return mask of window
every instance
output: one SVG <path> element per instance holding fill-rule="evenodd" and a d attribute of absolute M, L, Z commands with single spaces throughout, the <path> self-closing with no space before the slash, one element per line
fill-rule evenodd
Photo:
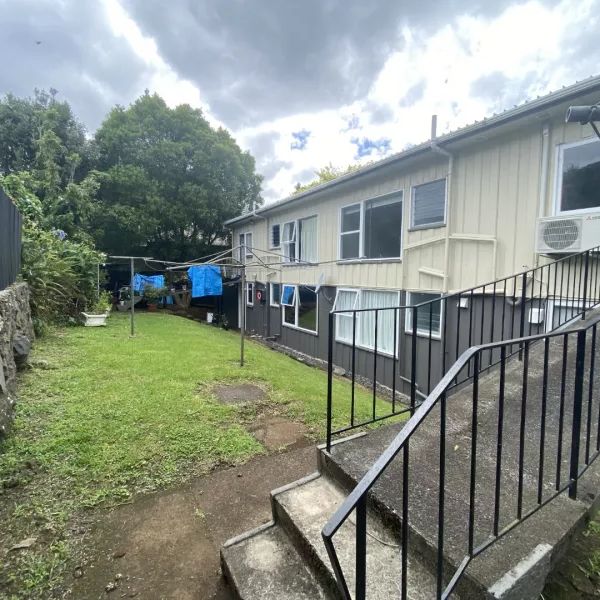
<path fill-rule="evenodd" d="M 402 193 L 401 192 L 341 208 L 339 252 L 340 259 L 373 259 L 400 258 L 402 251 L 402 214 L 403 208 Z"/>
<path fill-rule="evenodd" d="M 439 338 L 441 333 L 442 318 L 441 316 L 442 300 L 438 302 L 431 302 L 431 304 L 420 307 L 417 311 L 417 334 L 429 337 L 430 333 L 432 337 Z M 407 294 L 407 304 L 412 306 L 427 302 L 441 298 L 441 294 L 431 293 L 411 292 Z M 413 326 L 412 322 L 413 310 L 406 310 L 406 323 L 405 325 L 407 333 L 413 333 Z"/>
<path fill-rule="evenodd" d="M 245 263 L 246 259 L 250 259 L 253 257 L 252 248 L 252 232 L 247 232 L 239 235 L 239 259 L 241 263 Z"/>
<path fill-rule="evenodd" d="M 253 306 L 254 302 L 253 303 L 254 297 L 254 283 L 252 282 L 247 282 L 246 285 L 246 302 L 247 306 Z"/>
<path fill-rule="evenodd" d="M 336 314 L 336 340 L 352 343 L 354 327 L 354 312 Z M 358 290 L 342 289 L 338 289 L 334 303 L 334 310 L 356 310 L 358 307 L 358 302 L 359 294 Z"/>
<path fill-rule="evenodd" d="M 270 244 L 271 249 L 280 248 L 280 224 L 273 224 L 271 227 Z"/>
<path fill-rule="evenodd" d="M 342 208 L 341 215 L 340 252 L 340 259 L 360 258 L 360 236 L 361 206 L 359 203 L 348 207 Z"/>
<path fill-rule="evenodd" d="M 390 308 L 399 306 L 400 297 L 398 291 L 362 290 L 338 289 L 334 305 L 334 310 L 347 310 L 377 308 Z M 394 310 L 379 310 L 377 318 L 377 351 L 393 355 L 395 354 L 394 339 L 397 335 L 394 331 Z M 356 312 L 356 344 L 372 351 L 375 347 L 375 312 Z M 336 340 L 352 344 L 354 321 L 353 313 L 338 313 L 336 317 Z"/>
<path fill-rule="evenodd" d="M 299 259 L 303 262 L 317 262 L 317 217 L 315 216 L 314 216 L 298 220 L 298 225 L 300 236 L 300 246 Z"/>
<path fill-rule="evenodd" d="M 401 254 L 402 220 L 402 195 L 394 197 L 370 200 L 365 203 L 364 224 L 364 257 L 369 258 L 399 258 Z"/>
<path fill-rule="evenodd" d="M 585 211 L 600 208 L 600 141 L 594 139 L 561 146 L 559 150 L 557 174 L 557 212 Z"/>
<path fill-rule="evenodd" d="M 293 327 L 313 332 L 317 332 L 317 323 L 318 303 L 316 291 L 313 287 L 290 285 L 283 285 L 281 300 L 281 304 L 284 308 L 282 318 L 284 324 Z"/>
<path fill-rule="evenodd" d="M 446 218 L 446 179 L 441 179 L 413 187 L 412 194 L 411 228 L 425 228 L 444 225 Z"/>
<path fill-rule="evenodd" d="M 281 284 L 277 283 L 270 283 L 270 306 L 275 307 L 280 307 L 281 291 Z"/>
<path fill-rule="evenodd" d="M 283 230 L 283 237 L 282 241 L 284 258 L 284 262 L 296 262 L 296 221 L 284 223 Z"/>

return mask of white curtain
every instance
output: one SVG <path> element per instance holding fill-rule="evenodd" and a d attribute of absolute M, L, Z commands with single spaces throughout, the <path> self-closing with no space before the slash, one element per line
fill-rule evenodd
<path fill-rule="evenodd" d="M 378 323 L 377 330 L 377 351 L 382 351 L 394 355 L 394 310 L 379 310 L 377 319 Z M 377 291 L 373 291 L 363 290 L 361 296 L 361 304 L 360 308 L 388 308 L 398 306 L 399 300 L 397 292 Z M 375 345 L 375 311 L 360 312 L 360 344 L 373 349 Z"/>
<path fill-rule="evenodd" d="M 353 336 L 353 317 L 354 313 L 344 313 L 336 314 L 336 339 L 341 341 L 352 342 Z M 352 310 L 357 308 L 358 291 L 354 290 L 338 290 L 334 306 L 334 310 Z M 357 342 L 358 340 L 358 313 L 357 315 Z"/>
<path fill-rule="evenodd" d="M 317 262 L 317 216 L 312 217 L 300 220 L 300 260 L 306 262 Z"/>

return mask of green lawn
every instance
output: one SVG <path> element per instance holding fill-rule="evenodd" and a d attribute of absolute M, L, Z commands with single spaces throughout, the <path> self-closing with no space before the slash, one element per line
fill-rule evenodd
<path fill-rule="evenodd" d="M 326 398 L 326 374 L 248 340 L 246 347 L 246 366 L 239 367 L 239 335 L 163 313 L 137 315 L 137 335 L 130 339 L 128 316 L 113 313 L 106 328 L 71 328 L 56 330 L 37 342 L 32 359 L 33 367 L 20 378 L 15 426 L 0 451 L 0 515 L 6 535 L 2 541 L 5 550 L 25 537 L 38 534 L 45 539 L 42 548 L 24 553 L 9 553 L 8 567 L 0 573 L 0 598 L 4 586 L 15 590 L 14 598 L 53 597 L 46 595 L 60 578 L 61 566 L 70 549 L 65 528 L 72 513 L 99 505 L 112 505 L 128 501 L 135 494 L 160 488 L 223 464 L 238 464 L 265 450 L 246 428 L 252 419 L 252 408 L 220 405 L 211 393 L 214 383 L 249 382 L 260 385 L 267 393 L 269 409 L 305 423 L 316 440 L 324 438 Z M 357 394 L 357 420 L 368 416 L 371 409 L 371 394 L 361 388 Z M 335 424 L 346 425 L 348 417 L 347 403 L 336 402 Z M 334 383 L 335 398 L 349 398 L 349 382 L 338 378 Z"/>

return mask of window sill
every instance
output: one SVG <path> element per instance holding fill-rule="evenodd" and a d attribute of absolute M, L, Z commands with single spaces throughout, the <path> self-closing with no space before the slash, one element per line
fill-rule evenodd
<path fill-rule="evenodd" d="M 305 333 L 315 336 L 318 336 L 318 329 L 317 331 L 313 331 L 287 323 L 285 321 L 281 323 L 284 327 Z"/>
<path fill-rule="evenodd" d="M 378 349 L 377 352 L 378 356 L 384 356 L 393 359 L 398 360 L 393 353 L 380 349 Z M 374 354 L 374 348 L 365 346 L 356 342 L 355 347 L 360 350 L 372 353 Z M 337 343 L 342 344 L 351 348 L 352 346 L 352 342 L 347 340 L 339 339 L 336 336 L 335 341 Z"/>
<path fill-rule="evenodd" d="M 434 340 L 439 341 L 441 340 L 441 334 L 431 334 L 431 335 L 427 332 L 417 330 L 417 337 Z M 413 331 L 405 331 L 404 333 L 411 336 L 413 335 Z"/>
<path fill-rule="evenodd" d="M 345 259 L 339 259 L 336 264 L 340 265 L 351 264 L 367 264 L 390 263 L 401 263 L 403 259 L 400 257 L 395 258 L 367 258 Z"/>
<path fill-rule="evenodd" d="M 279 266 L 286 267 L 298 267 L 317 266 L 319 265 L 318 261 L 312 262 L 299 261 L 295 261 L 293 262 L 289 262 L 273 263 L 278 265 Z"/>
<path fill-rule="evenodd" d="M 420 231 L 432 229 L 437 229 L 446 227 L 446 222 L 440 222 L 442 223 L 424 224 L 426 225 L 415 226 L 411 226 L 408 228 L 408 232 Z"/>

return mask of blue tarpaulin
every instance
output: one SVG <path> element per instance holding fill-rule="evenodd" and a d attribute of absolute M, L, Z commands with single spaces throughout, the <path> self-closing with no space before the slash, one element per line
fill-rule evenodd
<path fill-rule="evenodd" d="M 163 275 L 154 275 L 148 276 L 137 273 L 134 276 L 134 292 L 143 292 L 144 287 L 148 286 L 158 288 L 165 286 L 165 280 Z"/>
<path fill-rule="evenodd" d="M 187 272 L 189 278 L 192 283 L 192 298 L 207 296 L 218 296 L 222 295 L 222 279 L 220 267 L 213 265 L 196 265 L 189 268 Z"/>

